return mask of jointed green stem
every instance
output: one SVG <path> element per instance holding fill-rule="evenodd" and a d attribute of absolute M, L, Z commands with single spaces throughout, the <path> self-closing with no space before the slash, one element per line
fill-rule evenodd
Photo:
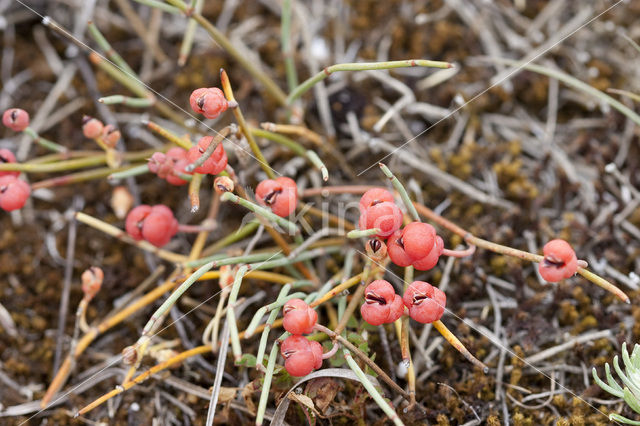
<path fill-rule="evenodd" d="M 270 392 L 270 389 L 279 348 L 278 342 L 274 340 L 268 361 L 265 373 L 258 407 L 256 414 L 256 418 L 255 425 L 262 425 Z M 284 338 L 289 333 L 285 333 L 279 338 Z"/>
<path fill-rule="evenodd" d="M 227 308 L 227 320 L 229 327 L 230 337 L 233 355 L 235 360 L 240 359 L 242 355 L 238 332 L 237 324 L 235 316 L 235 306 L 237 298 L 242 282 L 244 276 L 249 269 L 248 265 L 243 265 L 237 270 L 229 297 Z"/>
<path fill-rule="evenodd" d="M 139 165 L 135 166 L 135 165 L 128 169 L 123 171 L 117 172 L 111 174 L 106 178 L 109 180 L 117 180 L 124 179 L 129 177 L 136 176 L 144 174 L 149 173 L 148 165 L 146 163 Z"/>
<path fill-rule="evenodd" d="M 88 24 L 89 33 L 111 61 L 115 63 L 124 72 L 132 76 L 136 76 L 136 74 L 133 70 L 127 63 L 112 47 L 94 23 L 90 21 Z"/>
<path fill-rule="evenodd" d="M 263 366 L 263 359 L 266 348 L 271 327 L 273 323 L 276 319 L 279 313 L 280 312 L 276 309 L 271 311 L 267 320 L 260 339 L 258 350 L 256 357 L 256 367 L 262 370 Z M 275 303 L 278 303 L 284 300 L 287 296 L 292 286 L 286 283 L 282 288 Z M 256 330 L 252 329 L 251 334 Z M 246 333 L 245 331 L 245 336 L 248 337 Z"/>
<path fill-rule="evenodd" d="M 414 221 L 420 221 L 420 217 L 409 196 L 406 190 L 402 184 L 389 169 L 386 165 L 380 163 L 379 165 L 385 176 L 391 180 L 392 184 L 401 197 L 405 206 L 412 217 Z"/>
<path fill-rule="evenodd" d="M 45 148 L 58 153 L 65 153 L 69 151 L 66 147 L 44 138 L 39 135 L 36 131 L 29 127 L 28 127 L 23 130 L 23 133 L 29 136 L 37 143 Z"/>
<path fill-rule="evenodd" d="M 98 99 L 98 102 L 108 105 L 120 104 L 131 107 L 138 108 L 144 108 L 149 107 L 153 105 L 156 99 L 148 98 L 135 98 L 122 95 L 113 95 L 111 96 L 103 97 Z"/>
<path fill-rule="evenodd" d="M 350 63 L 336 64 L 328 67 L 306 80 L 293 90 L 291 92 L 287 98 L 286 104 L 290 105 L 303 94 L 313 87 L 317 83 L 335 72 L 342 71 L 354 71 L 377 70 L 399 68 L 413 67 L 417 66 L 422 67 L 447 68 L 451 68 L 452 64 L 446 62 L 416 59 L 416 60 L 389 61 L 383 62 L 372 62 Z"/>
<path fill-rule="evenodd" d="M 283 135 L 266 130 L 255 128 L 251 128 L 251 132 L 254 136 L 266 138 L 290 149 L 299 156 L 306 157 L 311 164 L 321 171 L 324 181 L 328 181 L 328 171 L 326 166 L 313 150 L 308 150 L 304 147 L 292 139 Z"/>
<path fill-rule="evenodd" d="M 400 419 L 395 411 L 392 407 L 382 396 L 378 390 L 368 378 L 352 357 L 349 351 L 343 348 L 344 357 L 352 371 L 354 372 L 367 391 L 377 404 L 390 419 L 398 426 L 403 426 L 404 424 Z"/>
<path fill-rule="evenodd" d="M 371 228 L 373 229 L 358 230 L 354 230 L 347 233 L 347 237 L 352 239 L 359 238 L 365 238 L 373 236 L 378 234 L 382 231 L 381 230 L 377 228 Z"/>
<path fill-rule="evenodd" d="M 221 201 L 230 201 L 240 205 L 276 224 L 286 229 L 290 234 L 294 235 L 300 233 L 298 226 L 288 220 L 274 214 L 271 210 L 255 204 L 230 192 L 227 192 L 221 195 Z"/>

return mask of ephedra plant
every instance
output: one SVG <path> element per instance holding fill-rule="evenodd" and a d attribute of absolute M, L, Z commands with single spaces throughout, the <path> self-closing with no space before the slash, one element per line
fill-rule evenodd
<path fill-rule="evenodd" d="M 155 186 L 175 187 L 180 199 L 188 199 L 193 214 L 202 209 L 200 193 L 210 191 L 212 201 L 206 218 L 199 224 L 180 224 L 174 214 L 177 205 L 132 205 L 132 198 L 120 187 L 117 204 L 121 221 L 113 224 L 79 211 L 75 216 L 79 222 L 154 255 L 174 267 L 164 282 L 95 324 L 87 325 L 86 308 L 101 286 L 104 276 L 97 264 L 83 275 L 86 291 L 78 309 L 74 337 L 66 357 L 40 402 L 43 410 L 58 400 L 79 358 L 96 338 L 157 301 L 159 305 L 148 319 L 137 340 L 123 343 L 121 361 L 128 370 L 123 380 L 111 391 L 76 410 L 83 417 L 100 405 L 162 371 L 201 354 L 217 353 L 218 366 L 211 396 L 208 419 L 214 416 L 228 349 L 235 369 L 250 369 L 259 377 L 260 399 L 255 411 L 255 424 L 262 424 L 273 393 L 271 389 L 275 377 L 295 380 L 326 368 L 329 362 L 346 361 L 344 377 L 359 382 L 385 415 L 396 424 L 403 424 L 399 414 L 420 406 L 420 396 L 416 394 L 416 372 L 412 360 L 409 333 L 416 324 L 430 324 L 481 373 L 490 374 L 490 368 L 474 356 L 441 320 L 447 312 L 447 295 L 434 283 L 414 279 L 415 271 L 431 271 L 443 257 L 468 258 L 481 249 L 539 264 L 541 277 L 553 283 L 578 274 L 629 303 L 628 297 L 614 285 L 587 269 L 568 242 L 558 239 L 548 242 L 540 255 L 497 244 L 478 237 L 420 203 L 411 199 L 402 183 L 385 164 L 380 164 L 380 182 L 389 181 L 391 186 L 349 184 L 333 185 L 321 151 L 301 145 L 295 138 L 300 135 L 318 135 L 297 122 L 270 123 L 259 128 L 247 121 L 225 70 L 220 70 L 219 87 L 197 87 L 187 98 L 193 112 L 210 120 L 231 113 L 236 122 L 200 135 L 193 129 L 181 136 L 155 121 L 141 116 L 147 128 L 166 142 L 158 150 L 122 151 L 117 144 L 122 136 L 117 128 L 87 115 L 77 129 L 101 150 L 97 152 L 78 151 L 44 139 L 28 127 L 28 112 L 15 108 L 5 111 L 2 122 L 14 131 L 25 133 L 53 154 L 18 164 L 12 151 L 0 151 L 0 208 L 8 211 L 23 208 L 32 190 L 82 184 L 95 179 L 119 180 L 145 174 L 156 174 Z M 143 3 L 183 13 L 197 23 L 253 76 L 291 121 L 304 121 L 297 101 L 318 82 L 337 71 L 380 70 L 403 67 L 452 68 L 452 64 L 421 59 L 370 63 L 336 64 L 296 85 L 295 67 L 288 66 L 289 95 L 249 61 L 199 12 L 180 0 Z M 179 353 L 155 342 L 164 329 L 170 309 L 196 282 L 219 280 L 217 308 L 205 327 L 201 345 Z M 92 64 L 125 87 L 133 96 L 116 94 L 99 99 L 108 106 L 153 109 L 184 127 L 183 116 L 150 91 L 92 24 L 90 33 L 107 58 L 95 52 L 88 53 Z M 380 365 L 372 352 L 352 335 L 364 326 L 393 325 L 406 374 L 406 389 L 398 384 Z M 295 178 L 273 169 L 255 138 L 282 145 L 321 173 L 326 186 L 301 192 Z M 357 225 L 328 211 L 312 208 L 304 199 L 320 194 L 330 198 L 350 193 L 360 210 Z M 256 281 L 280 287 L 274 300 L 263 300 L 248 322 L 240 317 L 240 295 L 253 295 Z M 253 176 L 239 178 L 239 162 L 225 150 L 241 141 L 246 142 L 252 162 L 256 162 L 265 178 L 255 185 Z M 252 213 L 238 228 L 215 222 L 220 202 L 238 204 L 237 211 Z M 178 253 L 164 248 L 180 232 L 197 233 L 189 253 Z M 331 279 L 321 282 L 316 269 L 320 258 L 331 261 L 336 271 Z M 28 184 L 21 174 L 71 172 Z M 468 245 L 461 250 L 445 246 L 446 236 L 456 235 Z M 251 239 L 244 252 L 229 253 L 225 250 L 231 243 Z M 390 282 L 397 270 L 403 270 L 401 289 Z M 221 238 L 211 242 L 209 236 L 216 227 L 223 227 Z M 140 366 L 151 357 L 162 360 L 147 370 Z M 626 397 L 627 390 L 610 384 L 616 395 Z M 406 401 L 396 408 L 388 402 L 396 396 Z M 246 345 L 246 341 L 259 333 L 258 344 Z M 284 414 L 278 407 L 273 418 L 283 420 Z M 300 217 L 313 224 L 303 229 Z M 48 24 L 61 33 L 60 27 L 48 19 Z M 332 232 L 324 223 L 341 228 Z"/>

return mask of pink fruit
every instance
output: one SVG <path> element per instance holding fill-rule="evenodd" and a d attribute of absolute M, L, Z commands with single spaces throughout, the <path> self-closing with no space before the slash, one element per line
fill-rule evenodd
<path fill-rule="evenodd" d="M 20 180 L 14 175 L 6 175 L 4 176 L 0 176 L 0 208 L 6 211 L 11 211 L 19 209 L 25 205 L 26 201 L 30 194 L 31 190 L 29 184 L 24 181 Z"/>
<path fill-rule="evenodd" d="M 414 281 L 407 289 L 403 297 L 404 304 L 409 310 L 409 314 L 412 319 L 424 324 L 431 323 L 440 319 L 444 313 L 446 302 L 446 295 L 439 289 L 426 282 L 420 281 Z"/>
<path fill-rule="evenodd" d="M 549 282 L 558 282 L 574 275 L 577 271 L 577 258 L 575 252 L 569 243 L 561 239 L 554 239 L 545 244 L 543 251 L 544 259 L 539 264 L 538 268 L 542 278 Z"/>
<path fill-rule="evenodd" d="M 389 202 L 394 203 L 394 199 L 391 193 L 385 189 L 381 188 L 372 188 L 364 193 L 360 200 L 359 204 L 359 208 L 361 212 L 376 204 L 383 202 Z"/>
<path fill-rule="evenodd" d="M 311 341 L 300 335 L 291 335 L 281 345 L 281 354 L 285 360 L 285 368 L 290 375 L 297 377 L 304 376 L 321 367 L 322 365 L 322 347 L 317 341 Z"/>
<path fill-rule="evenodd" d="M 82 128 L 83 134 L 86 138 L 91 139 L 95 139 L 101 136 L 103 131 L 104 127 L 103 123 L 99 120 L 95 118 L 84 115 L 82 121 Z"/>
<path fill-rule="evenodd" d="M 295 181 L 287 177 L 280 177 L 274 180 L 268 179 L 260 182 L 256 188 L 256 196 L 259 204 L 269 207 L 273 213 L 281 217 L 289 216 L 295 210 L 297 203 L 297 187 Z"/>
<path fill-rule="evenodd" d="M 365 302 L 361 307 L 361 314 L 363 319 L 368 323 L 372 325 L 379 325 L 394 322 L 404 314 L 404 307 L 402 298 L 396 294 L 392 285 L 388 282 L 384 280 L 376 280 L 369 284 L 365 290 Z"/>
<path fill-rule="evenodd" d="M 190 96 L 190 105 L 194 112 L 202 114 L 207 118 L 212 119 L 217 117 L 228 108 L 228 102 L 225 97 L 223 92 L 218 88 L 214 87 L 212 88 L 201 88 L 194 90 Z"/>
<path fill-rule="evenodd" d="M 308 304 L 301 299 L 291 299 L 283 306 L 283 326 L 285 330 L 293 334 L 307 334 L 312 332 L 317 320 L 318 316 L 315 310 L 311 308 Z"/>
<path fill-rule="evenodd" d="M 12 108 L 5 111 L 2 118 L 3 124 L 7 127 L 17 132 L 21 132 L 27 128 L 29 124 L 29 114 L 25 111 L 21 109 L 17 108 Z"/>

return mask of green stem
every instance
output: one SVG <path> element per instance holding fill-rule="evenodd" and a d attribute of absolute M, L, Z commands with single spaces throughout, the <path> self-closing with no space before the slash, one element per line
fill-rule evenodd
<path fill-rule="evenodd" d="M 415 207 L 406 190 L 402 184 L 389 169 L 386 165 L 380 163 L 379 165 L 385 176 L 391 180 L 392 184 L 396 190 L 400 195 L 407 210 L 410 214 L 414 221 L 420 221 L 420 217 Z"/>
<path fill-rule="evenodd" d="M 110 174 L 107 178 L 110 181 L 118 180 L 123 179 L 130 177 L 144 174 L 149 173 L 148 165 L 146 163 L 141 165 L 133 166 L 126 170 Z"/>
<path fill-rule="evenodd" d="M 164 138 L 169 141 L 184 149 L 189 150 L 193 146 L 191 142 L 188 138 L 189 137 L 183 138 L 179 136 L 157 123 L 150 121 L 143 121 L 143 123 L 148 129 Z"/>
<path fill-rule="evenodd" d="M 377 70 L 412 67 L 418 66 L 420 67 L 451 68 L 454 66 L 448 62 L 424 60 L 417 60 L 388 61 L 382 62 L 374 62 L 350 63 L 336 64 L 325 68 L 314 76 L 311 77 L 302 83 L 292 91 L 287 98 L 286 104 L 290 106 L 298 98 L 309 90 L 316 84 L 335 72 L 344 71 L 354 71 Z"/>
<path fill-rule="evenodd" d="M 89 21 L 88 26 L 89 32 L 91 36 L 111 61 L 117 65 L 123 72 L 132 76 L 137 76 L 133 70 L 121 56 L 116 52 L 97 27 L 92 21 Z"/>
<path fill-rule="evenodd" d="M 312 165 L 321 171 L 324 181 L 328 181 L 328 169 L 316 153 L 312 150 L 308 150 L 292 139 L 280 134 L 265 130 L 256 128 L 251 128 L 251 133 L 257 137 L 262 137 L 277 143 L 288 148 L 298 155 L 307 158 Z"/>
<path fill-rule="evenodd" d="M 279 298 L 274 302 L 268 305 L 262 307 L 257 310 L 253 317 L 251 322 L 245 331 L 245 338 L 251 337 L 260 323 L 264 315 L 271 313 L 276 310 L 282 306 L 288 301 L 295 298 L 301 298 L 307 295 L 305 293 L 301 292 L 297 292 L 282 298 Z M 286 284 L 290 287 L 290 284 Z"/>
<path fill-rule="evenodd" d="M 343 348 L 344 357 L 352 371 L 353 371 L 369 394 L 388 417 L 398 426 L 403 426 L 404 424 L 400 419 L 395 411 L 392 407 L 382 396 L 355 361 L 348 350 Z"/>
<path fill-rule="evenodd" d="M 234 265 L 244 263 L 258 262 L 273 258 L 282 258 L 284 255 L 274 252 L 266 252 L 262 253 L 258 253 L 247 255 L 231 257 L 219 257 L 222 255 L 217 255 L 188 262 L 183 265 L 187 268 L 199 267 L 204 264 L 211 262 L 213 263 L 213 267 L 217 267 L 229 265 Z"/>
<path fill-rule="evenodd" d="M 233 355 L 236 361 L 241 358 L 242 354 L 239 337 L 235 313 L 235 306 L 244 275 L 249 269 L 247 265 L 244 265 L 240 267 L 236 273 L 229 297 L 227 307 L 227 319 L 229 326 L 230 337 Z"/>
<path fill-rule="evenodd" d="M 101 57 L 93 51 L 89 56 L 90 61 L 107 74 L 114 80 L 121 84 L 139 97 L 152 99 L 155 100 L 155 95 L 148 90 L 140 81 L 135 78 L 135 74 L 131 75 L 127 74 Z"/>
<path fill-rule="evenodd" d="M 166 313 L 187 290 L 203 275 L 213 267 L 213 263 L 211 262 L 204 265 L 197 270 L 177 288 L 173 292 L 157 310 L 153 314 L 143 329 L 141 338 L 148 337 L 147 335 L 159 318 Z"/>
<path fill-rule="evenodd" d="M 31 137 L 36 143 L 45 148 L 54 152 L 59 153 L 65 153 L 69 151 L 66 147 L 44 138 L 39 135 L 36 131 L 29 127 L 28 127 L 23 130 L 23 133 Z"/>
<path fill-rule="evenodd" d="M 377 228 L 371 228 L 373 229 L 358 230 L 354 230 L 347 233 L 347 237 L 352 239 L 359 238 L 364 238 L 373 236 L 378 234 L 382 231 L 381 230 Z"/>
<path fill-rule="evenodd" d="M 278 353 L 279 346 L 276 340 L 272 347 L 268 361 L 261 391 L 258 408 L 256 414 L 255 425 L 262 425 L 267 406 L 273 374 Z M 284 333 L 280 338 L 284 338 L 288 333 Z"/>
<path fill-rule="evenodd" d="M 230 201 L 240 205 L 276 224 L 286 229 L 290 234 L 294 235 L 300 232 L 296 224 L 275 214 L 267 208 L 257 205 L 230 192 L 227 192 L 221 195 L 221 201 Z"/>
<path fill-rule="evenodd" d="M 98 102 L 108 105 L 120 104 L 131 107 L 138 108 L 144 108 L 149 107 L 153 105 L 156 99 L 148 98 L 135 98 L 122 95 L 113 95 L 111 96 L 103 97 L 98 99 Z"/>
<path fill-rule="evenodd" d="M 114 169 L 109 167 L 92 169 L 87 171 L 80 172 L 36 182 L 31 185 L 32 189 L 48 188 L 53 187 L 60 186 L 104 178 L 114 173 L 121 172 L 133 168 L 129 165 Z"/>
<path fill-rule="evenodd" d="M 266 348 L 271 327 L 278 315 L 279 311 L 277 310 L 271 311 L 267 320 L 260 339 L 258 350 L 256 358 L 256 368 L 263 368 L 257 366 L 263 366 L 263 361 L 264 355 Z M 291 286 L 290 284 L 285 284 L 282 288 L 276 300 L 276 304 L 277 303 L 286 298 L 290 290 Z M 245 331 L 245 337 L 249 337 L 247 335 L 247 331 Z M 251 333 L 252 335 L 254 330 L 252 330 Z"/>
<path fill-rule="evenodd" d="M 193 11 L 186 3 L 181 0 L 167 0 L 167 2 L 179 9 L 186 15 L 198 22 L 209 34 L 213 40 L 232 56 L 237 61 L 257 80 L 260 81 L 270 95 L 281 105 L 286 105 L 287 96 L 266 73 L 258 68 L 244 53 L 235 48 L 228 38 L 199 13 Z"/>

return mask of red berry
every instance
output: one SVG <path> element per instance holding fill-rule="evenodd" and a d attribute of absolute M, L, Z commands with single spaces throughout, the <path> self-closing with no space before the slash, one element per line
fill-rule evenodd
<path fill-rule="evenodd" d="M 431 323 L 440 319 L 444 313 L 446 302 L 446 295 L 439 289 L 426 282 L 420 281 L 414 281 L 407 289 L 403 297 L 404 304 L 409 310 L 409 314 L 412 319 L 424 324 Z"/>
<path fill-rule="evenodd" d="M 0 208 L 6 211 L 11 211 L 22 208 L 25 204 L 27 199 L 30 195 L 31 189 L 28 183 L 19 179 L 13 175 L 6 175 L 4 176 L 0 176 Z"/>
<path fill-rule="evenodd" d="M 561 239 L 554 239 L 545 244 L 543 248 L 543 253 L 544 257 L 543 261 L 538 264 L 539 271 L 542 278 L 549 282 L 558 282 L 574 275 L 577 271 L 577 258 L 575 252 L 569 243 Z"/>
<path fill-rule="evenodd" d="M 359 204 L 359 208 L 361 212 L 376 204 L 383 202 L 389 202 L 393 203 L 394 201 L 393 195 L 385 189 L 381 188 L 372 188 L 364 193 L 360 200 Z"/>
<path fill-rule="evenodd" d="M 312 332 L 318 317 L 317 312 L 309 306 L 306 302 L 301 299 L 291 299 L 283 306 L 283 326 L 285 330 L 295 335 L 298 334 L 307 334 Z"/>
<path fill-rule="evenodd" d="M 406 267 L 412 264 L 413 260 L 406 252 L 402 243 L 402 230 L 397 230 L 387 241 L 387 250 L 389 257 L 393 263 L 401 267 Z"/>
<path fill-rule="evenodd" d="M 12 151 L 5 149 L 0 149 L 0 164 L 5 163 L 16 163 L 16 158 Z M 19 176 L 20 172 L 18 171 L 0 171 L 0 176 L 5 176 L 9 175 L 14 176 Z"/>
<path fill-rule="evenodd" d="M 83 125 L 82 126 L 83 135 L 89 139 L 95 139 L 101 136 L 103 131 L 104 127 L 103 123 L 99 120 L 95 118 L 85 115 L 82 120 Z"/>
<path fill-rule="evenodd" d="M 431 225 L 417 222 L 413 222 L 400 231 L 396 231 L 389 239 L 387 243 L 389 256 L 392 262 L 397 265 L 403 267 L 413 265 L 416 269 L 424 271 L 431 269 L 436 265 L 444 248 L 444 244 L 442 238 L 436 235 L 435 230 Z"/>
<path fill-rule="evenodd" d="M 384 201 L 375 204 L 362 211 L 360 216 L 359 223 L 360 229 L 370 229 L 377 228 L 382 231 L 377 235 L 380 237 L 387 237 L 399 229 L 402 224 L 402 212 L 394 202 Z"/>
<path fill-rule="evenodd" d="M 388 282 L 384 280 L 376 280 L 369 284 L 365 290 L 365 302 L 361 307 L 361 314 L 363 319 L 368 323 L 372 325 L 379 325 L 393 322 L 400 318 L 404 312 L 404 307 L 402 298 L 396 294 L 392 285 Z"/>
<path fill-rule="evenodd" d="M 297 377 L 304 376 L 321 367 L 322 365 L 322 347 L 317 341 L 311 341 L 300 335 L 291 335 L 281 345 L 281 354 L 285 360 L 285 368 L 290 375 Z"/>
<path fill-rule="evenodd" d="M 178 223 L 170 209 L 163 205 L 157 205 L 152 207 L 150 212 L 144 220 L 142 227 L 142 237 L 156 247 L 161 247 L 167 244 L 178 231 Z"/>
<path fill-rule="evenodd" d="M 442 239 L 440 236 L 436 236 L 436 240 L 433 245 L 431 251 L 424 258 L 413 261 L 412 265 L 413 265 L 416 270 L 425 271 L 432 269 L 437 263 L 442 252 L 444 248 L 444 244 Z"/>
<path fill-rule="evenodd" d="M 289 216 L 295 209 L 297 204 L 297 187 L 295 181 L 287 177 L 280 177 L 274 180 L 268 179 L 260 182 L 256 188 L 256 196 L 259 204 L 270 207 L 273 213 L 281 217 Z"/>
<path fill-rule="evenodd" d="M 203 114 L 206 118 L 213 119 L 217 117 L 228 108 L 228 102 L 225 97 L 223 92 L 218 88 L 215 87 L 211 88 L 200 88 L 193 91 L 190 97 L 190 104 L 192 109 L 197 113 Z"/>
<path fill-rule="evenodd" d="M 21 132 L 27 128 L 29 124 L 29 114 L 25 111 L 21 109 L 17 108 L 12 108 L 5 111 L 2 118 L 3 124 L 7 127 L 17 132 Z"/>
<path fill-rule="evenodd" d="M 414 259 L 421 259 L 432 250 L 435 241 L 436 233 L 435 228 L 429 224 L 418 222 L 412 222 L 406 226 L 402 232 L 402 243 L 407 254 Z"/>
<path fill-rule="evenodd" d="M 214 150 L 211 156 L 205 161 L 203 165 L 195 169 L 194 172 L 204 174 L 217 174 L 221 172 L 226 168 L 228 161 L 226 153 L 221 142 L 217 146 Z M 193 147 L 187 152 L 187 157 L 191 164 L 200 158 L 214 139 L 210 136 L 206 136 L 199 139 L 197 147 Z"/>
<path fill-rule="evenodd" d="M 141 205 L 132 209 L 128 214 L 126 218 L 125 225 L 126 232 L 133 238 L 138 241 L 143 239 L 142 233 L 142 229 L 145 219 L 151 211 L 151 206 L 147 205 Z"/>

